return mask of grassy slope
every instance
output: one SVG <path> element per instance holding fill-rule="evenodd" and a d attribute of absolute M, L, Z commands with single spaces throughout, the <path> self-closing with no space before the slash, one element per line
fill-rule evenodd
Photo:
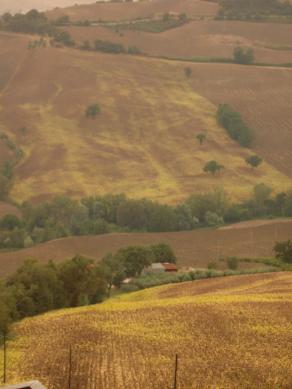
<path fill-rule="evenodd" d="M 115 253 L 119 248 L 131 245 L 148 245 L 163 242 L 170 244 L 173 248 L 178 258 L 179 266 L 207 267 L 207 263 L 216 261 L 220 258 L 229 256 L 250 257 L 269 257 L 273 255 L 273 247 L 276 240 L 285 240 L 291 238 L 292 220 L 285 219 L 260 225 L 246 224 L 236 225 L 227 229 L 204 229 L 187 232 L 165 233 L 128 233 L 81 237 L 72 237 L 56 240 L 29 248 L 13 252 L 6 252 L 0 253 L 0 277 L 11 273 L 17 269 L 25 259 L 31 257 L 46 262 L 51 259 L 62 261 L 78 254 L 99 260 L 109 252 Z M 217 262 L 218 268 L 226 268 L 226 262 Z M 240 267 L 246 268 L 247 264 L 241 263 Z"/>
<path fill-rule="evenodd" d="M 252 47 L 255 53 L 256 61 L 270 63 L 285 63 L 292 62 L 292 26 L 289 24 L 280 24 L 231 21 L 218 21 L 209 20 L 205 21 L 194 21 L 177 28 L 172 29 L 159 34 L 146 32 L 125 30 L 115 26 L 113 30 L 105 27 L 98 26 L 83 28 L 85 27 L 68 27 L 70 33 L 77 42 L 81 42 L 85 40 L 93 41 L 98 38 L 101 39 L 121 43 L 126 46 L 136 46 L 143 52 L 151 55 L 178 58 L 205 57 L 219 57 L 232 58 L 234 48 L 240 45 L 246 47 Z"/>
<path fill-rule="evenodd" d="M 291 351 L 292 273 L 276 273 L 215 279 L 155 288 L 113 299 L 97 306 L 59 311 L 23 321 L 15 326 L 16 339 L 9 343 L 11 365 L 9 375 L 11 380 L 40 379 L 50 389 L 60 389 L 66 386 L 68 374 L 68 347 L 73 346 L 73 381 L 76 387 L 90 388 L 97 387 L 118 389 L 128 387 L 140 389 L 171 387 L 174 355 L 179 354 L 179 369 L 178 380 L 180 388 L 192 388 L 213 387 L 236 388 L 259 387 L 263 388 L 280 387 L 287 388 L 292 386 Z"/>
<path fill-rule="evenodd" d="M 196 191 L 202 191 L 223 185 L 234 199 L 248 196 L 254 183 L 262 181 L 282 190 L 291 185 L 291 180 L 266 163 L 255 173 L 246 167 L 243 159 L 250 153 L 230 140 L 223 130 L 217 126 L 215 117 L 216 107 L 198 93 L 184 75 L 185 64 L 134 57 L 97 54 L 65 49 L 41 49 L 30 51 L 23 49 L 23 53 L 0 99 L 0 106 L 2 110 L 0 125 L 25 150 L 25 157 L 17 168 L 12 194 L 16 200 L 41 199 L 59 193 L 77 196 L 88 194 L 114 192 L 124 192 L 133 197 L 144 196 L 162 201 L 175 202 Z M 211 159 L 216 159 L 227 168 L 219 177 L 212 177 L 202 172 L 204 164 Z M 101 114 L 96 120 L 86 119 L 84 113 L 86 107 L 95 101 L 101 105 Z M 202 148 L 197 144 L 196 135 L 203 131 L 208 131 L 208 141 Z M 28 130 L 26 135 L 19 134 L 18 129 L 24 125 Z M 1 34 L 2 43 L 6 44 L 6 36 Z"/>
<path fill-rule="evenodd" d="M 166 12 L 185 13 L 190 17 L 214 17 L 217 13 L 218 5 L 212 2 L 203 0 L 156 0 L 152 1 L 131 2 L 113 3 L 101 3 L 97 2 L 93 4 L 74 6 L 63 9 L 56 9 L 48 13 L 48 15 L 52 20 L 64 15 L 68 15 L 72 21 L 89 20 L 97 21 L 101 20 L 106 21 L 110 21 L 131 20 L 141 18 L 147 18 L 152 17 L 158 14 L 163 14 Z"/>

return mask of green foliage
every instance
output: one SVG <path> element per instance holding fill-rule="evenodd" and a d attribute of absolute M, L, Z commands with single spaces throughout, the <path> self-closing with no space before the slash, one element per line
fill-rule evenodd
<path fill-rule="evenodd" d="M 75 45 L 75 43 L 71 36 L 67 31 L 61 30 L 55 30 L 53 34 L 54 41 L 58 44 L 59 44 L 70 47 L 74 47 Z"/>
<path fill-rule="evenodd" d="M 0 200 L 4 200 L 7 199 L 8 195 L 10 190 L 11 184 L 10 180 L 6 177 L 4 175 L 0 174 Z"/>
<path fill-rule="evenodd" d="M 207 211 L 205 215 L 205 219 L 207 226 L 214 227 L 218 227 L 224 224 L 224 220 L 222 216 L 220 216 L 216 213 L 215 212 Z"/>
<path fill-rule="evenodd" d="M 16 13 L 13 17 L 11 14 L 7 13 L 2 16 L 0 20 L 0 29 L 20 33 L 24 33 L 44 35 L 50 35 L 53 33 L 54 29 L 52 25 L 45 14 L 36 10 L 31 10 L 25 14 Z"/>
<path fill-rule="evenodd" d="M 213 261 L 211 262 L 209 262 L 207 266 L 207 267 L 209 270 L 216 269 L 217 269 L 217 263 Z"/>
<path fill-rule="evenodd" d="M 224 166 L 220 164 L 216 161 L 215 160 L 211 160 L 206 163 L 203 170 L 204 170 L 204 172 L 210 173 L 214 175 L 217 173 L 218 173 L 224 169 Z"/>
<path fill-rule="evenodd" d="M 86 109 L 85 113 L 86 117 L 94 118 L 99 114 L 101 110 L 100 111 L 100 106 L 97 104 L 93 104 L 89 106 Z"/>
<path fill-rule="evenodd" d="M 94 41 L 94 49 L 97 51 L 99 51 L 107 53 L 112 53 L 117 54 L 126 53 L 127 50 L 125 48 L 122 44 L 105 41 L 98 39 Z"/>
<path fill-rule="evenodd" d="M 175 254 L 171 247 L 167 244 L 163 243 L 158 243 L 160 244 L 153 245 L 150 247 L 154 256 L 154 257 L 153 261 L 162 263 L 165 262 L 172 263 L 176 263 L 177 259 Z"/>
<path fill-rule="evenodd" d="M 119 23 L 118 27 L 120 30 L 124 30 L 143 31 L 153 33 L 159 33 L 175 28 L 179 27 L 187 23 L 188 19 L 186 14 L 180 14 L 178 18 L 176 17 L 172 17 L 169 13 L 165 13 L 162 19 L 158 20 L 159 19 L 145 20 L 138 21 Z M 109 26 L 109 28 L 116 28 L 116 26 Z"/>
<path fill-rule="evenodd" d="M 200 146 L 201 145 L 206 141 L 207 135 L 204 133 L 199 133 L 196 137 L 199 142 Z"/>
<path fill-rule="evenodd" d="M 155 259 L 153 252 L 150 247 L 136 246 L 129 246 L 129 247 L 121 249 L 117 252 L 116 256 L 119 261 L 123 264 L 126 277 L 133 277 L 140 276 L 144 268 L 147 267 L 153 263 Z"/>
<path fill-rule="evenodd" d="M 248 157 L 245 160 L 247 164 L 254 168 L 257 168 L 263 161 L 263 159 L 257 155 L 252 155 Z"/>
<path fill-rule="evenodd" d="M 228 257 L 227 260 L 227 265 L 229 269 L 233 270 L 237 270 L 238 266 L 238 259 L 235 257 Z"/>
<path fill-rule="evenodd" d="M 233 55 L 234 63 L 238 64 L 249 65 L 253 63 L 255 58 L 254 57 L 254 53 L 253 49 L 249 48 L 245 50 L 244 48 L 240 47 L 236 47 L 233 52 Z"/>
<path fill-rule="evenodd" d="M 232 109 L 228 104 L 221 104 L 218 109 L 217 114 L 217 120 L 220 125 L 224 128 L 232 139 L 238 142 L 241 146 L 246 147 L 250 146 L 253 138 L 253 134 L 251 129 L 245 124 L 240 114 Z"/>
<path fill-rule="evenodd" d="M 287 263 L 292 264 L 292 240 L 286 240 L 288 241 L 277 242 L 274 247 L 274 251 L 276 255 L 276 259 L 277 258 Z"/>
<path fill-rule="evenodd" d="M 274 0 L 254 0 L 250 1 L 244 0 L 220 0 L 220 9 L 217 16 L 218 19 L 245 20 L 257 20 L 268 19 L 272 16 L 277 16 L 288 17 L 292 15 L 292 5 L 288 1 Z"/>
<path fill-rule="evenodd" d="M 13 169 L 14 165 L 12 161 L 8 160 L 6 161 L 5 161 L 3 166 L 1 170 L 2 175 L 8 179 L 11 179 L 13 175 Z"/>
<path fill-rule="evenodd" d="M 22 222 L 17 216 L 12 214 L 7 214 L 9 215 L 5 215 L 0 221 L 0 228 L 8 230 L 12 230 L 16 228 L 17 227 L 21 227 L 22 223 Z"/>
<path fill-rule="evenodd" d="M 101 260 L 100 265 L 102 271 L 105 279 L 107 283 L 107 293 L 108 297 L 110 296 L 110 292 L 112 288 L 113 285 L 117 287 L 120 287 L 122 282 L 125 278 L 125 267 L 123 261 L 122 262 L 119 255 L 117 255 L 113 256 L 112 254 L 108 254 Z"/>

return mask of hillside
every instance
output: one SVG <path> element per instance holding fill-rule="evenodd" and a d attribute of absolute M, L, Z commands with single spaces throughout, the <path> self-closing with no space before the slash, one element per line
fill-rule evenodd
<path fill-rule="evenodd" d="M 68 15 L 72 21 L 88 20 L 93 21 L 115 21 L 139 19 L 153 17 L 158 14 L 163 14 L 167 12 L 181 13 L 185 13 L 190 17 L 214 17 L 217 13 L 218 9 L 218 5 L 214 2 L 203 0 L 155 0 L 151 1 L 131 2 L 107 2 L 96 2 L 96 3 L 74 6 L 63 9 L 58 9 L 48 12 L 48 16 L 53 19 L 56 19 L 64 15 Z"/>
<path fill-rule="evenodd" d="M 33 378 L 41 380 L 50 389 L 63 389 L 68 383 L 69 346 L 72 346 L 72 387 L 114 389 L 131 388 L 156 389 L 171 387 L 173 380 L 174 359 L 176 352 L 179 356 L 178 381 L 179 388 L 197 388 L 217 386 L 227 388 L 240 388 L 253 387 L 270 388 L 275 387 L 288 388 L 292 386 L 291 351 L 292 273 L 275 273 L 246 276 L 228 277 L 154 288 L 112 299 L 100 305 L 54 312 L 23 321 L 13 327 L 16 336 L 8 345 L 10 358 L 9 379 L 14 382 Z"/>
<path fill-rule="evenodd" d="M 203 229 L 185 232 L 161 233 L 119 233 L 94 236 L 72 237 L 55 240 L 17 251 L 11 252 L 0 252 L 0 278 L 17 270 L 26 258 L 34 258 L 44 263 L 52 259 L 56 261 L 63 261 L 71 258 L 78 254 L 97 260 L 97 261 L 110 252 L 114 253 L 121 248 L 131 245 L 147 245 L 164 242 L 170 244 L 178 258 L 178 266 L 202 267 L 206 268 L 209 262 L 217 262 L 218 268 L 226 268 L 226 263 L 217 260 L 225 257 L 232 256 L 256 258 L 273 256 L 273 249 L 275 241 L 291 239 L 292 219 L 278 219 L 280 220 L 268 221 L 246 222 L 219 229 Z M 245 263 L 241 263 L 240 268 L 250 267 Z M 258 264 L 253 264 L 252 267 L 263 267 Z"/>
<path fill-rule="evenodd" d="M 291 117 L 289 109 L 291 69 L 276 69 L 210 64 L 192 64 L 193 76 L 190 80 L 185 77 L 185 63 L 121 55 L 111 55 L 53 48 L 27 50 L 28 36 L 10 36 L 17 43 L 13 46 L 7 34 L 0 33 L 1 48 L 9 54 L 1 65 L 7 72 L 0 99 L 2 110 L 0 128 L 23 150 L 24 155 L 15 168 L 11 196 L 18 201 L 30 199 L 39 201 L 60 193 L 78 197 L 83 195 L 126 192 L 130 197 L 147 197 L 165 202 L 177 202 L 195 191 L 205 191 L 222 185 L 232 197 L 238 199 L 248 196 L 256 183 L 264 182 L 278 191 L 291 187 L 290 168 L 291 154 L 288 150 L 292 140 L 289 125 Z M 252 111 L 246 106 L 241 110 L 251 112 L 256 133 L 256 149 L 268 160 L 256 172 L 246 166 L 244 160 L 251 152 L 232 141 L 216 123 L 216 107 L 213 103 L 230 102 L 231 97 L 237 109 L 243 99 L 249 98 L 252 92 Z M 204 163 L 214 158 L 225 166 L 224 173 L 214 177 L 203 172 Z M 102 109 L 100 115 L 94 120 L 85 118 L 85 110 L 91 103 L 98 103 Z M 201 132 L 207 132 L 207 142 L 201 147 L 195 136 Z M 274 130 L 264 142 L 260 141 L 272 125 Z M 266 101 L 273 96 L 273 106 L 267 110 Z M 243 94 L 232 92 L 236 86 L 245 90 Z M 274 147 L 281 141 L 280 150 Z M 283 164 L 278 163 L 280 154 Z M 25 133 L 18 130 L 25 127 Z M 264 107 L 266 116 L 261 111 Z"/>
<path fill-rule="evenodd" d="M 202 21 L 192 21 L 179 27 L 170 29 L 160 33 L 152 33 L 135 30 L 137 23 L 131 25 L 119 24 L 109 27 L 100 26 L 80 27 L 68 27 L 67 29 L 75 40 L 81 43 L 86 40 L 94 42 L 97 38 L 114 42 L 120 43 L 126 46 L 136 46 L 144 53 L 154 56 L 162 56 L 174 58 L 213 57 L 222 58 L 232 58 L 234 48 L 238 46 L 250 47 L 254 50 L 256 62 L 275 63 L 281 64 L 288 63 L 292 63 L 292 24 L 261 23 L 236 21 L 224 21 L 204 20 Z"/>

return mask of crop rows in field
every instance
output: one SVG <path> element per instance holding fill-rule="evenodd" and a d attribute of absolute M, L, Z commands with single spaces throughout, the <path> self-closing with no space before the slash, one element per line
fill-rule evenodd
<path fill-rule="evenodd" d="M 17 337 L 9 343 L 11 357 L 17 356 L 9 372 L 11 380 L 33 378 L 41 379 L 50 389 L 64 389 L 68 383 L 69 365 L 69 346 L 72 345 L 72 389 L 119 388 L 151 389 L 171 388 L 173 378 L 174 356 L 177 352 L 179 356 L 178 387 L 187 389 L 219 386 L 229 388 L 241 388 L 252 387 L 271 388 L 278 384 L 281 388 L 290 388 L 292 373 L 289 357 L 291 350 L 291 304 L 292 278 L 290 273 L 232 277 L 156 288 L 124 296 L 95 307 L 66 310 L 26 320 L 14 327 Z"/>

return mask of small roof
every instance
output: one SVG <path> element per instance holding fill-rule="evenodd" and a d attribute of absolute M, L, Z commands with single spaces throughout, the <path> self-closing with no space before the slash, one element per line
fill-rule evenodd
<path fill-rule="evenodd" d="M 162 263 L 162 267 L 163 266 L 165 270 L 177 270 L 177 266 L 173 263 L 169 263 L 165 262 L 166 263 Z"/>

